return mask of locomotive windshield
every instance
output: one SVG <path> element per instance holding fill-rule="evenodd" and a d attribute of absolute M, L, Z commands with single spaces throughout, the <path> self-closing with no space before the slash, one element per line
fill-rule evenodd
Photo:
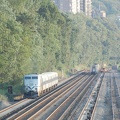
<path fill-rule="evenodd" d="M 31 77 L 27 76 L 26 75 L 25 79 L 31 79 Z"/>
<path fill-rule="evenodd" d="M 38 79 L 38 76 L 33 76 L 32 79 Z"/>

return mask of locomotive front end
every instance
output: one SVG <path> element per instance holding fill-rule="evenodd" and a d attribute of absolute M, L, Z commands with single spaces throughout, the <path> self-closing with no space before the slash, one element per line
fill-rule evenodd
<path fill-rule="evenodd" d="M 34 74 L 32 75 L 25 75 L 24 78 L 24 94 L 26 97 L 29 96 L 27 97 L 37 95 L 38 91 L 38 76 Z"/>

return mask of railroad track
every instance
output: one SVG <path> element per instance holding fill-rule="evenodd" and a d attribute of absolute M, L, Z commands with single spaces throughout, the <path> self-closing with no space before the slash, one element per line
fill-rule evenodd
<path fill-rule="evenodd" d="M 83 109 L 78 118 L 78 120 L 86 120 L 87 119 L 92 120 L 92 119 L 94 115 L 94 113 L 96 109 L 97 100 L 99 95 L 99 91 L 102 83 L 103 75 L 101 75 L 101 76 L 93 89 L 92 93 L 91 93 L 87 102 Z"/>
<path fill-rule="evenodd" d="M 86 104 L 88 100 L 90 95 L 92 92 L 94 88 L 94 87 L 99 79 L 98 80 L 99 76 L 98 74 L 98 77 L 96 79 L 87 90 L 85 94 L 83 95 L 82 99 L 80 99 L 77 103 L 77 104 L 74 109 L 74 110 L 70 112 L 69 117 L 68 116 L 67 120 L 78 120 L 78 119 L 80 115 L 80 114 L 84 108 L 84 107 Z"/>
<path fill-rule="evenodd" d="M 4 119 L 8 116 L 9 116 L 16 111 L 20 109 L 20 107 L 18 108 L 19 105 L 24 106 L 25 104 L 29 104 L 32 103 L 30 102 L 34 100 L 31 99 L 24 99 L 20 101 L 8 107 L 7 107 L 2 110 L 0 110 L 0 120 Z"/>
<path fill-rule="evenodd" d="M 85 81 L 82 85 L 71 94 L 72 95 L 68 97 L 70 98 L 66 98 L 68 99 L 62 103 L 61 106 L 58 107 L 53 114 L 52 114 L 46 119 L 48 120 L 52 120 L 50 119 L 55 120 L 56 120 L 57 116 L 58 118 L 57 112 L 58 114 L 60 110 L 64 109 L 64 111 L 63 111 L 58 119 L 59 120 L 66 120 L 70 115 L 72 111 L 75 107 L 77 104 L 82 98 L 86 92 L 88 88 L 92 83 L 95 79 L 94 79 L 93 75 L 91 79 L 91 77 Z M 68 104 L 67 107 L 64 105 Z M 74 99 L 71 99 L 72 98 Z"/>
<path fill-rule="evenodd" d="M 35 118 L 43 120 L 52 120 L 50 119 L 54 120 L 59 119 L 64 120 L 62 119 L 67 119 L 67 118 L 69 115 L 71 111 L 72 109 L 73 111 L 75 104 L 76 106 L 77 101 L 81 99 L 86 90 L 86 89 L 93 81 L 94 80 L 91 80 L 93 76 L 90 76 L 89 78 L 82 80 L 84 81 L 80 86 L 78 82 L 76 87 L 78 88 L 75 88 L 75 90 L 65 96 L 66 97 L 61 100 L 58 101 L 60 102 L 55 103 L 52 107 L 47 110 L 45 110 L 47 111 L 43 113 L 40 111 L 38 111 L 35 115 L 30 117 L 29 120 L 31 120 Z M 86 88 L 85 87 L 86 85 Z"/>
<path fill-rule="evenodd" d="M 111 89 L 112 87 L 111 91 L 111 95 L 112 97 L 111 96 L 112 102 L 112 106 L 113 116 L 113 120 L 120 120 L 120 97 L 118 91 L 117 84 L 116 83 L 116 79 L 114 73 L 113 73 L 111 81 Z"/>
<path fill-rule="evenodd" d="M 13 111 L 8 114 L 1 117 L 0 119 L 4 119 L 2 120 L 7 119 L 13 119 L 11 120 L 18 118 L 16 117 L 22 116 L 20 115 L 26 112 L 24 111 L 28 111 L 28 110 L 42 101 L 47 98 L 51 98 L 51 95 L 56 93 L 56 91 L 58 91 L 62 90 L 62 88 L 64 88 L 63 91 L 60 91 L 63 92 L 66 88 L 67 86 L 69 88 L 71 85 L 72 84 L 79 80 L 80 79 L 86 75 L 78 75 L 74 78 L 74 82 L 73 79 L 73 78 L 63 84 L 59 86 L 51 92 L 46 95 L 41 97 L 34 100 L 34 103 L 30 102 L 32 103 L 25 105 L 27 106 L 22 107 L 19 109 Z M 52 99 L 47 99 L 49 100 L 47 102 L 50 100 L 50 101 L 55 98 L 55 94 Z M 60 92 L 58 93 L 59 95 L 60 93 Z M 88 76 L 87 74 L 86 76 Z"/>
<path fill-rule="evenodd" d="M 16 106 L 28 100 L 29 99 L 25 99 L 21 100 L 21 101 L 14 104 L 8 107 L 3 109 L 4 110 L 0 110 L 0 114 Z"/>
<path fill-rule="evenodd" d="M 83 87 L 80 86 L 83 86 L 85 84 L 88 79 L 88 78 L 92 78 L 90 77 L 89 76 L 86 80 L 86 78 L 81 81 L 79 81 L 75 84 L 72 86 L 70 86 L 74 88 L 72 90 L 70 87 L 70 92 L 68 89 L 68 93 L 63 96 L 64 97 L 60 99 L 59 97 L 58 101 L 54 104 L 57 105 L 53 107 L 47 111 L 43 115 L 39 116 L 39 113 L 41 113 L 41 111 L 38 111 L 36 114 L 29 118 L 29 120 L 31 120 L 35 118 L 37 118 L 37 116 L 43 120 L 43 119 L 48 120 L 52 120 L 50 119 L 54 120 L 59 119 L 60 115 L 62 118 L 62 113 L 66 111 L 64 110 L 67 109 L 74 100 L 75 99 L 77 94 L 79 94 L 76 92 L 80 92 L 81 89 L 81 92 Z"/>
<path fill-rule="evenodd" d="M 116 77 L 114 73 L 110 72 L 112 73 L 107 73 L 104 79 L 103 80 L 96 102 L 95 102 L 93 111 L 90 111 L 89 114 L 87 114 L 88 118 L 88 119 L 92 120 L 101 119 L 119 120 L 120 120 L 120 99 L 118 88 L 116 81 Z M 86 114 L 87 112 L 88 112 L 87 110 Z M 83 118 L 82 120 L 84 120 Z"/>

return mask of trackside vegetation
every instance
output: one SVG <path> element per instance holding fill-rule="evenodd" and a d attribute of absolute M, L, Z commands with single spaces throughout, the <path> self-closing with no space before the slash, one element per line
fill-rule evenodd
<path fill-rule="evenodd" d="M 98 17 L 94 19 L 88 17 L 83 14 L 78 14 L 74 15 L 69 13 L 61 13 L 54 4 L 54 3 L 49 0 L 0 0 L 0 89 L 7 88 L 7 85 L 11 85 L 15 86 L 19 84 L 21 87 L 22 83 L 24 74 L 35 73 L 41 73 L 49 71 L 58 71 L 59 75 L 66 74 L 70 73 L 72 69 L 76 69 L 80 70 L 84 68 L 90 67 L 94 63 L 100 63 L 100 64 L 104 63 L 108 64 L 119 63 L 119 60 L 110 60 L 110 57 L 115 57 L 119 56 L 120 50 L 120 23 L 114 20 L 115 16 L 111 18 L 113 12 L 117 14 L 117 8 L 110 12 L 108 12 L 109 16 L 106 18 L 102 18 Z M 108 9 L 109 4 L 105 3 L 102 8 Z M 95 7 L 98 3 L 94 2 Z M 104 3 L 103 0 L 101 0 L 102 4 Z"/>

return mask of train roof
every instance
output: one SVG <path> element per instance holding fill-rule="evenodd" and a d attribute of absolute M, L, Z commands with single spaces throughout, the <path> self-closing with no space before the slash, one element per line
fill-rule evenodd
<path fill-rule="evenodd" d="M 56 72 L 44 72 L 46 73 L 39 74 L 35 73 L 23 75 L 26 76 L 39 76 L 46 75 L 50 75 L 59 74 Z"/>
<path fill-rule="evenodd" d="M 32 76 L 30 75 L 34 76 L 39 75 L 41 74 L 34 73 L 30 74 L 23 75 L 25 76 Z"/>
<path fill-rule="evenodd" d="M 41 73 L 44 74 L 59 74 L 56 72 L 44 72 L 46 73 Z"/>

